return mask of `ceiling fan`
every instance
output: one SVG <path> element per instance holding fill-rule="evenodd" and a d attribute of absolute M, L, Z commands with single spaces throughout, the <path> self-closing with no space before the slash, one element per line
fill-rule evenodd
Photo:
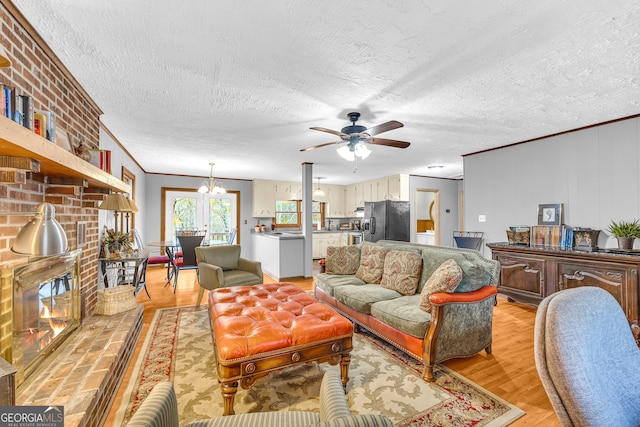
<path fill-rule="evenodd" d="M 309 129 L 330 133 L 340 137 L 341 141 L 327 143 L 301 149 L 300 151 L 307 151 L 322 147 L 346 142 L 349 144 L 339 150 L 347 149 L 346 151 L 351 153 L 351 157 L 367 157 L 360 154 L 364 151 L 368 154 L 370 151 L 366 149 L 362 143 L 367 143 L 377 145 L 381 145 L 399 148 L 407 148 L 410 144 L 409 142 L 380 138 L 374 138 L 375 135 L 405 126 L 403 124 L 395 120 L 384 123 L 368 128 L 356 124 L 360 116 L 359 112 L 352 112 L 347 114 L 352 124 L 341 129 L 341 131 L 337 131 L 321 127 L 312 127 Z"/>

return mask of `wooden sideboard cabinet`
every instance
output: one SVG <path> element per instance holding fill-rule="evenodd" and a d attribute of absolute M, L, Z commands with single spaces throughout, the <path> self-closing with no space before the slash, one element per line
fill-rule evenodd
<path fill-rule="evenodd" d="M 534 247 L 504 243 L 486 244 L 491 250 L 493 259 L 499 261 L 501 268 L 501 275 L 498 290 L 512 301 L 537 306 L 542 299 L 553 293 L 564 289 L 585 286 L 597 286 L 606 290 L 618 300 L 631 324 L 639 319 L 638 282 L 638 270 L 640 266 L 640 254 L 636 255 L 621 254 L 613 250 L 605 250 L 591 252 L 547 247 Z"/>

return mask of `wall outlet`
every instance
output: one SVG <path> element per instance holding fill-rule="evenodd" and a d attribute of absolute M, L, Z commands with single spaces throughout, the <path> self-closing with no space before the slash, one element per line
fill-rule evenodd
<path fill-rule="evenodd" d="M 479 215 L 478 217 L 478 221 L 482 223 L 485 222 L 486 222 L 486 215 Z"/>

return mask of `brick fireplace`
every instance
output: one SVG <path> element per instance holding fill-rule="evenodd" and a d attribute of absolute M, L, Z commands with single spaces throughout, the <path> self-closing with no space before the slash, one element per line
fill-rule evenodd
<path fill-rule="evenodd" d="M 0 269 L 14 268 L 32 261 L 11 252 L 11 246 L 20 229 L 30 220 L 37 206 L 44 201 L 55 206 L 57 220 L 65 231 L 71 251 L 78 254 L 74 285 L 76 294 L 72 323 L 78 320 L 78 329 L 69 331 L 64 344 L 45 361 L 29 351 L 28 359 L 34 358 L 36 367 L 18 369 L 19 386 L 15 398 L 17 405 L 65 405 L 65 425 L 98 425 L 112 401 L 131 356 L 142 327 L 142 307 L 114 316 L 93 315 L 98 290 L 99 204 L 112 189 L 119 188 L 119 179 L 95 179 L 91 170 L 83 176 L 74 175 L 76 169 L 66 160 L 72 157 L 73 162 L 85 162 L 66 152 L 57 160 L 35 151 L 27 155 L 48 164 L 39 173 L 19 171 L 14 173 L 15 182 L 0 182 Z M 82 141 L 87 148 L 99 148 L 101 110 L 16 8 L 10 0 L 0 0 L 0 41 L 12 63 L 10 67 L 0 68 L 0 83 L 32 98 L 34 108 L 54 112 L 57 128 L 66 133 L 73 146 Z M 28 333 L 42 325 L 43 338 L 27 337 L 26 341 L 48 341 L 47 336 L 53 335 L 41 313 L 45 307 L 53 309 L 54 303 L 64 307 L 68 294 L 50 290 L 48 298 L 30 291 L 27 299 L 40 300 L 37 308 L 33 307 L 17 316 L 13 307 L 6 309 L 10 299 L 3 290 L 0 295 L 0 354 L 12 363 L 14 350 L 7 350 L 5 325 L 15 318 L 22 319 L 21 331 Z M 21 148 L 23 139 L 11 137 L 22 134 L 8 118 L 0 117 L 0 155 L 16 155 L 10 151 Z M 65 286 L 65 272 L 56 277 L 43 278 L 36 286 Z M 77 231 L 79 222 L 86 228 L 86 239 L 78 239 Z"/>
<path fill-rule="evenodd" d="M 3 358 L 11 363 L 17 370 L 15 379 L 17 387 L 21 385 L 29 375 L 35 372 L 41 367 L 47 367 L 48 358 L 80 325 L 79 283 L 80 249 L 60 255 L 36 259 L 25 264 L 0 270 L 0 317 L 3 323 L 0 327 L 0 346 Z"/>

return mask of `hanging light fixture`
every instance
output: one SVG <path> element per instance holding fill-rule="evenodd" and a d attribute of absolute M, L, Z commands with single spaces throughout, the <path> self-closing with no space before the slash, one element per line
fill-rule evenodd
<path fill-rule="evenodd" d="M 344 159 L 348 161 L 355 161 L 356 157 L 363 159 L 369 156 L 371 152 L 363 143 L 359 142 L 360 143 L 345 145 L 337 149 L 337 153 Z"/>
<path fill-rule="evenodd" d="M 321 177 L 317 177 L 318 181 L 318 185 L 317 189 L 313 192 L 313 196 L 320 197 L 325 197 L 326 194 L 325 193 L 320 187 L 320 181 Z"/>
<path fill-rule="evenodd" d="M 210 162 L 210 174 L 209 179 L 204 181 L 198 189 L 198 193 L 219 194 L 225 194 L 226 190 L 225 189 L 220 182 L 214 180 L 213 173 L 213 167 L 215 163 Z"/>

